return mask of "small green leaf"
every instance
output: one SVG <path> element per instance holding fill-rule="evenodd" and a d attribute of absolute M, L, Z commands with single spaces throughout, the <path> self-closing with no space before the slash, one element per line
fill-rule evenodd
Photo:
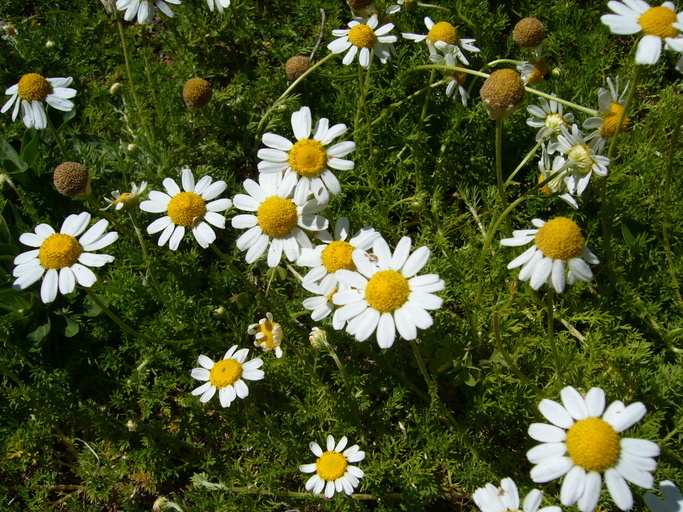
<path fill-rule="evenodd" d="M 74 336 L 75 335 L 79 332 L 80 328 L 79 324 L 77 323 L 73 320 L 65 317 L 65 318 L 67 322 L 66 328 L 64 332 L 64 335 L 69 338 Z"/>
<path fill-rule="evenodd" d="M 39 131 L 31 128 L 25 131 L 20 152 L 20 158 L 28 167 L 32 164 L 39 151 L 40 135 Z"/>
<path fill-rule="evenodd" d="M 29 166 L 21 159 L 19 155 L 9 143 L 4 138 L 0 136 L 0 162 L 7 173 L 13 173 L 25 171 Z"/>
<path fill-rule="evenodd" d="M 48 321 L 47 323 L 40 326 L 32 332 L 27 335 L 28 339 L 35 342 L 41 342 L 49 333 L 51 329 L 51 325 Z"/>

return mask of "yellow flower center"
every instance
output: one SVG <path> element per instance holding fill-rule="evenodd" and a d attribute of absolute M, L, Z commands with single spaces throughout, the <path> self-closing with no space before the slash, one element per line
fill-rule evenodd
<path fill-rule="evenodd" d="M 30 73 L 22 76 L 18 84 L 18 94 L 21 99 L 27 101 L 45 101 L 48 95 L 53 92 L 53 87 L 45 78 L 38 74 L 34 73 Z"/>
<path fill-rule="evenodd" d="M 328 272 L 333 273 L 340 269 L 344 269 L 352 271 L 357 270 L 352 258 L 352 254 L 355 248 L 350 243 L 343 241 L 333 241 L 323 250 L 321 256 L 323 264 L 328 271 Z"/>
<path fill-rule="evenodd" d="M 370 306 L 381 313 L 392 312 L 401 307 L 408 299 L 410 291 L 407 279 L 398 272 L 393 270 L 386 270 L 378 272 L 371 277 L 366 288 L 365 297 Z"/>
<path fill-rule="evenodd" d="M 326 481 L 335 481 L 340 478 L 345 474 L 348 463 L 346 458 L 341 453 L 334 451 L 326 451 L 316 460 L 316 474 L 322 479 Z"/>
<path fill-rule="evenodd" d="M 456 81 L 459 85 L 463 85 L 466 79 L 468 73 L 457 71 L 451 75 L 452 80 Z"/>
<path fill-rule="evenodd" d="M 662 38 L 673 38 L 679 36 L 679 30 L 672 25 L 677 21 L 676 13 L 671 9 L 665 6 L 658 6 L 649 9 L 639 17 L 638 22 L 642 28 L 645 35 L 653 35 Z"/>
<path fill-rule="evenodd" d="M 431 43 L 436 44 L 439 40 L 454 46 L 457 42 L 457 29 L 450 23 L 441 21 L 435 24 L 429 31 L 427 37 Z"/>
<path fill-rule="evenodd" d="M 298 219 L 296 205 L 289 199 L 284 199 L 274 196 L 266 199 L 259 207 L 257 211 L 257 217 L 258 223 L 264 233 L 272 237 L 278 238 L 288 234 L 296 227 Z"/>
<path fill-rule="evenodd" d="M 551 182 L 549 182 L 540 188 L 540 191 L 544 194 L 549 195 L 553 194 L 553 192 L 549 185 L 550 183 L 554 180 L 551 180 Z M 538 182 L 539 184 L 546 180 L 548 176 L 544 176 L 542 173 L 539 177 Z"/>
<path fill-rule="evenodd" d="M 83 251 L 81 244 L 72 236 L 60 233 L 49 235 L 42 243 L 39 249 L 39 259 L 42 266 L 47 269 L 59 269 L 71 266 L 77 262 L 78 258 Z"/>
<path fill-rule="evenodd" d="M 541 59 L 533 65 L 533 71 L 527 76 L 527 80 L 529 84 L 535 84 L 541 82 L 544 78 L 548 70 L 544 59 Z"/>
<path fill-rule="evenodd" d="M 264 337 L 259 338 L 258 341 L 260 343 L 265 343 L 266 348 L 273 349 L 279 345 L 279 342 L 276 344 L 274 337 L 275 337 L 274 331 L 279 324 L 275 322 L 267 321 L 258 325 L 258 331 L 264 334 Z"/>
<path fill-rule="evenodd" d="M 377 41 L 377 37 L 372 28 L 365 24 L 358 24 L 351 28 L 348 35 L 349 41 L 355 46 L 361 48 L 370 48 L 374 47 Z"/>
<path fill-rule="evenodd" d="M 553 113 L 546 116 L 544 122 L 546 129 L 552 130 L 553 133 L 558 134 L 561 132 L 561 126 L 568 126 L 562 115 L 558 113 Z"/>
<path fill-rule="evenodd" d="M 131 193 L 122 193 L 119 198 L 114 200 L 113 203 L 114 204 L 124 203 L 125 204 L 130 197 L 134 195 Z"/>
<path fill-rule="evenodd" d="M 549 221 L 539 229 L 535 237 L 535 245 L 541 250 L 544 255 L 553 259 L 562 260 L 569 260 L 577 257 L 582 254 L 584 245 L 584 239 L 580 229 L 576 223 L 569 219 L 564 217 L 558 217 Z"/>
<path fill-rule="evenodd" d="M 327 295 L 326 298 L 328 302 L 332 302 L 334 294 L 339 290 L 337 289 L 339 288 L 335 287 L 330 294 Z"/>
<path fill-rule="evenodd" d="M 593 158 L 591 157 L 589 148 L 584 144 L 578 144 L 571 149 L 568 154 L 568 159 L 575 168 L 580 172 L 584 174 L 588 173 L 591 169 L 594 162 Z"/>
<path fill-rule="evenodd" d="M 615 102 L 611 104 L 609 111 L 605 114 L 603 123 L 600 128 L 600 133 L 602 137 L 607 138 L 613 137 L 615 135 L 619 121 L 624 111 L 624 107 L 620 104 Z M 629 121 L 628 116 L 625 116 L 621 128 L 622 131 L 627 128 Z"/>
<path fill-rule="evenodd" d="M 595 417 L 591 417 L 578 421 L 568 430 L 566 440 L 567 451 L 573 462 L 588 471 L 594 471 L 601 472 L 614 466 L 618 459 L 620 451 L 620 437 L 611 425 L 602 419 Z"/>
<path fill-rule="evenodd" d="M 243 369 L 241 364 L 234 359 L 225 359 L 215 363 L 210 372 L 209 379 L 212 385 L 219 389 L 220 389 L 233 384 L 242 376 Z"/>
<path fill-rule="evenodd" d="M 203 219 L 207 210 L 204 199 L 199 195 L 193 192 L 180 192 L 171 199 L 168 205 L 168 214 L 172 222 L 177 225 L 188 227 L 193 227 Z"/>
<path fill-rule="evenodd" d="M 326 167 L 327 161 L 327 153 L 321 143 L 315 140 L 309 139 L 305 139 L 297 141 L 289 152 L 289 163 L 292 169 L 299 174 L 305 177 L 311 177 L 316 175 Z"/>

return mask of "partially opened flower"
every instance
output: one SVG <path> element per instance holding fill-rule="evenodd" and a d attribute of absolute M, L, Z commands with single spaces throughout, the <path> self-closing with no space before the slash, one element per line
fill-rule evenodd
<path fill-rule="evenodd" d="M 520 503 L 518 490 L 514 481 L 510 478 L 503 478 L 499 487 L 489 483 L 484 487 L 476 490 L 473 495 L 474 500 L 481 512 L 518 512 Z M 542 492 L 534 488 L 526 497 L 523 504 L 522 512 L 560 512 L 562 508 L 555 506 L 545 507 L 539 510 L 542 498 Z"/>
<path fill-rule="evenodd" d="M 108 220 L 100 219 L 78 239 L 76 237 L 83 233 L 91 219 L 90 213 L 84 212 L 78 215 L 69 215 L 63 223 L 58 234 L 48 224 L 39 224 L 33 233 L 25 233 L 20 236 L 20 242 L 34 248 L 17 256 L 14 261 L 15 265 L 13 275 L 16 279 L 12 288 L 23 290 L 45 276 L 41 288 L 41 298 L 44 303 L 49 303 L 55 300 L 58 291 L 64 295 L 73 291 L 76 283 L 84 287 L 91 287 L 97 280 L 96 276 L 88 267 L 100 267 L 115 260 L 113 256 L 91 253 L 109 245 L 118 239 L 118 232 L 105 232 L 108 226 Z"/>
<path fill-rule="evenodd" d="M 352 170 L 355 162 L 341 158 L 356 150 L 356 144 L 351 141 L 339 142 L 327 148 L 334 140 L 346 133 L 347 127 L 343 123 L 330 126 L 327 118 L 321 118 L 313 128 L 310 109 L 303 106 L 299 111 L 294 112 L 291 117 L 292 130 L 297 141 L 293 143 L 282 136 L 272 133 L 263 134 L 262 141 L 268 148 L 259 149 L 257 156 L 262 160 L 258 165 L 259 171 L 263 173 L 285 173 L 285 180 L 293 173 L 297 180 L 294 196 L 295 202 L 304 203 L 312 192 L 319 202 L 328 203 L 330 193 L 337 195 L 341 193 L 339 181 L 330 169 L 341 170 Z"/>
<path fill-rule="evenodd" d="M 662 498 L 661 499 L 649 492 L 644 495 L 644 500 L 649 509 L 653 512 L 683 512 L 683 496 L 681 493 L 671 481 L 662 481 L 660 484 Z"/>
<path fill-rule="evenodd" d="M 540 188 L 541 192 L 547 195 L 558 194 L 559 197 L 574 208 L 578 209 L 578 204 L 575 199 L 569 191 L 565 180 L 566 176 L 565 166 L 566 160 L 561 156 L 555 156 L 551 162 L 550 157 L 544 144 L 542 147 L 542 156 L 538 163 L 540 172 L 539 177 L 539 183 L 548 182 Z"/>
<path fill-rule="evenodd" d="M 315 494 L 325 493 L 325 497 L 332 498 L 335 492 L 344 492 L 348 495 L 352 494 L 359 483 L 359 479 L 364 476 L 364 472 L 359 468 L 350 464 L 362 461 L 365 457 L 365 452 L 360 451 L 358 444 L 346 448 L 348 440 L 343 436 L 336 445 L 333 436 L 328 435 L 325 453 L 317 442 L 311 442 L 309 446 L 314 455 L 318 458 L 315 463 L 300 465 L 299 470 L 305 473 L 316 473 L 307 480 L 305 487 L 307 491 L 311 491 Z"/>
<path fill-rule="evenodd" d="M 346 291 L 339 291 L 332 296 L 334 304 L 344 306 L 337 312 L 340 322 L 348 321 L 346 331 L 360 341 L 365 341 L 375 330 L 379 348 L 388 348 L 393 345 L 397 331 L 406 341 L 417 338 L 417 328 L 426 329 L 432 325 L 433 321 L 428 311 L 440 309 L 443 300 L 432 293 L 445 289 L 445 283 L 437 274 L 417 275 L 429 261 L 430 250 L 424 246 L 417 249 L 411 254 L 412 240 L 405 236 L 399 242 L 393 254 L 383 237 L 374 241 L 372 256 L 361 249 L 354 250 L 352 255 L 357 271 L 343 269 L 336 271 L 337 279 L 351 288 Z"/>
<path fill-rule="evenodd" d="M 154 14 L 154 4 L 166 15 L 170 17 L 175 16 L 168 4 L 180 5 L 182 0 L 117 0 L 116 6 L 119 11 L 125 11 L 124 18 L 127 21 L 131 21 L 137 17 L 137 23 L 149 23 L 153 20 Z"/>
<path fill-rule="evenodd" d="M 248 354 L 248 349 L 237 350 L 237 345 L 233 345 L 226 353 L 223 359 L 214 363 L 210 358 L 201 354 L 198 359 L 200 367 L 193 369 L 191 373 L 192 377 L 205 383 L 192 391 L 192 395 L 200 395 L 200 402 L 206 403 L 218 392 L 221 407 L 229 407 L 236 397 L 245 398 L 250 393 L 244 380 L 255 381 L 264 379 L 264 371 L 259 369 L 264 362 L 258 357 L 245 362 Z"/>
<path fill-rule="evenodd" d="M 625 97 L 629 87 L 629 82 L 621 91 L 619 76 L 613 82 L 610 77 L 607 77 L 609 91 L 603 88 L 599 89 L 598 98 L 599 110 L 600 116 L 591 117 L 585 120 L 583 124 L 583 128 L 596 130 L 585 138 L 587 141 L 597 137 L 604 143 L 604 139 L 612 138 L 616 133 L 621 117 L 624 116 L 621 127 L 621 131 L 625 130 L 629 123 L 629 117 L 624 115 L 624 106 L 626 101 Z"/>
<path fill-rule="evenodd" d="M 148 182 L 142 181 L 138 187 L 135 183 L 131 183 L 131 192 L 126 192 L 122 193 L 118 190 L 112 191 L 111 194 L 114 199 L 105 198 L 105 201 L 109 204 L 102 210 L 105 210 L 112 206 L 118 211 L 121 210 L 130 210 L 140 205 L 141 195 L 145 190 Z"/>
<path fill-rule="evenodd" d="M 661 6 L 653 7 L 643 0 L 624 0 L 624 2 L 614 1 L 608 2 L 608 6 L 615 14 L 606 14 L 601 17 L 602 22 L 609 27 L 612 33 L 623 35 L 640 33 L 644 34 L 639 42 L 635 57 L 636 63 L 651 65 L 659 61 L 663 45 L 665 49 L 683 52 L 683 38 L 680 33 L 683 28 L 683 12 L 677 14 L 675 10 L 675 4 L 669 1 L 663 2 Z M 681 69 L 681 60 L 676 67 Z"/>
<path fill-rule="evenodd" d="M 534 84 L 542 82 L 548 72 L 548 69 L 544 58 L 533 61 L 524 61 L 524 63 L 516 66 L 516 67 L 522 78 L 525 84 Z"/>
<path fill-rule="evenodd" d="M 547 100 L 539 96 L 539 105 L 531 105 L 527 107 L 527 111 L 533 116 L 527 119 L 527 124 L 532 127 L 539 129 L 535 137 L 537 142 L 550 139 L 555 140 L 558 135 L 562 133 L 561 127 L 568 127 L 574 120 L 574 115 L 571 113 L 564 113 L 562 104 L 554 100 Z"/>
<path fill-rule="evenodd" d="M 648 440 L 622 437 L 621 433 L 640 421 L 646 413 L 646 407 L 639 402 L 628 405 L 616 400 L 605 409 L 606 400 L 604 391 L 599 388 L 591 388 L 584 397 L 574 388 L 570 386 L 561 390 L 562 405 L 546 398 L 539 403 L 539 411 L 552 425 L 535 423 L 529 427 L 529 436 L 542 443 L 529 450 L 527 457 L 534 466 L 531 471 L 532 480 L 537 483 L 545 483 L 564 476 L 560 494 L 562 505 L 570 506 L 577 502 L 580 512 L 591 512 L 597 505 L 601 493 L 603 475 L 612 499 L 621 510 L 629 510 L 633 505 L 633 498 L 627 482 L 649 489 L 653 486 L 652 472 L 657 468 L 655 458 L 660 452 L 658 445 Z"/>
<path fill-rule="evenodd" d="M 462 103 L 466 108 L 469 98 L 469 94 L 463 86 L 467 76 L 466 72 L 458 71 L 446 71 L 446 76 L 444 77 L 448 80 L 448 84 L 446 88 L 446 93 L 447 97 L 457 98 L 459 94 Z M 444 57 L 444 61 L 447 66 L 455 67 L 459 67 L 456 61 L 453 53 L 447 53 Z"/>
<path fill-rule="evenodd" d="M 277 358 L 282 357 L 283 352 L 280 346 L 283 340 L 283 332 L 280 324 L 273 321 L 273 314 L 267 311 L 266 318 L 260 319 L 259 323 L 249 325 L 247 333 L 255 336 L 255 340 L 254 345 L 261 348 L 265 352 L 273 350 Z"/>
<path fill-rule="evenodd" d="M 215 181 L 209 176 L 204 176 L 195 185 L 195 179 L 190 169 L 183 169 L 181 177 L 183 192 L 172 178 L 164 178 L 163 183 L 166 192 L 156 191 L 151 191 L 148 199 L 140 204 L 140 210 L 152 213 L 168 213 L 151 223 L 147 229 L 147 233 L 153 234 L 162 231 L 158 241 L 158 246 L 164 246 L 168 241 L 170 250 L 177 250 L 187 228 L 191 229 L 193 235 L 201 247 L 206 248 L 215 241 L 216 235 L 211 226 L 221 229 L 225 229 L 225 217 L 219 213 L 231 207 L 232 203 L 229 198 L 215 199 L 228 187 L 224 181 Z"/>
<path fill-rule="evenodd" d="M 74 104 L 70 99 L 76 95 L 76 90 L 68 87 L 72 82 L 72 77 L 45 78 L 36 73 L 29 73 L 22 76 L 18 83 L 10 87 L 5 91 L 5 95 L 11 95 L 10 99 L 5 103 L 0 112 L 4 113 L 14 106 L 12 113 L 12 121 L 16 119 L 21 105 L 23 123 L 29 128 L 35 128 L 41 130 L 47 128 L 47 116 L 44 102 L 56 109 L 67 112 L 73 110 Z"/>
<path fill-rule="evenodd" d="M 341 62 L 345 65 L 350 65 L 358 53 L 360 65 L 365 68 L 369 68 L 371 53 L 379 58 L 382 63 L 386 63 L 392 55 L 393 48 L 392 43 L 396 41 L 397 37 L 389 34 L 394 27 L 393 23 L 386 23 L 378 27 L 379 23 L 377 16 L 372 16 L 364 21 L 353 20 L 348 23 L 348 29 L 336 29 L 331 32 L 337 39 L 328 44 L 328 48 L 334 55 L 348 51 Z"/>
<path fill-rule="evenodd" d="M 404 38 L 418 42 L 425 41 L 432 57 L 438 57 L 439 51 L 443 54 L 449 53 L 453 53 L 456 58 L 465 65 L 470 64 L 462 50 L 466 50 L 472 52 L 480 52 L 479 48 L 473 45 L 475 39 L 462 39 L 458 37 L 458 32 L 456 27 L 450 23 L 445 21 L 434 23 L 431 18 L 425 17 L 424 22 L 428 31 L 427 35 L 411 33 L 403 33 Z"/>
<path fill-rule="evenodd" d="M 513 231 L 513 238 L 502 239 L 500 243 L 507 246 L 519 246 L 534 242 L 531 247 L 508 264 L 508 270 L 522 266 L 519 276 L 520 281 L 529 281 L 532 289 L 538 289 L 547 282 L 559 293 L 564 291 L 566 282 L 573 284 L 578 280 L 589 281 L 593 275 L 588 263 L 595 264 L 599 263 L 598 258 L 585 246 L 584 238 L 578 225 L 568 218 L 562 217 L 557 217 L 547 222 L 535 218 L 532 222 L 537 229 L 519 230 Z"/>

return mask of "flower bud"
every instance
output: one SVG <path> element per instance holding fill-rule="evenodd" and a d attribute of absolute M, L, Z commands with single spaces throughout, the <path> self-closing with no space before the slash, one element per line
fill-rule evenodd
<path fill-rule="evenodd" d="M 209 82 L 201 78 L 192 78 L 186 82 L 183 88 L 183 99 L 190 108 L 199 109 L 207 105 L 212 98 L 213 92 Z"/>
<path fill-rule="evenodd" d="M 118 96 L 121 92 L 122 88 L 122 84 L 118 82 L 114 82 L 116 83 L 112 84 L 109 90 L 110 95 L 114 96 Z"/>

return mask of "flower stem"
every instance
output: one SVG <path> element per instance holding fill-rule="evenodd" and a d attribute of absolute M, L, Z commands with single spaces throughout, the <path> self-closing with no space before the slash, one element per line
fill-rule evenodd
<path fill-rule="evenodd" d="M 510 175 L 506 181 L 504 185 L 506 187 L 512 183 L 512 181 L 516 175 L 528 162 L 532 158 L 543 143 L 544 141 L 542 140 L 537 142 L 537 144 L 531 149 L 520 163 Z"/>
<path fill-rule="evenodd" d="M 548 284 L 546 303 L 547 327 L 547 336 L 551 349 L 557 376 L 560 377 L 562 372 L 562 366 L 555 338 L 554 327 L 554 289 Z"/>
<path fill-rule="evenodd" d="M 131 335 L 150 342 L 157 343 L 163 343 L 163 341 L 157 338 L 150 337 L 136 331 L 130 327 L 111 311 L 101 299 L 89 288 L 85 288 L 88 295 L 95 304 L 113 321 L 124 331 Z"/>
<path fill-rule="evenodd" d="M 500 118 L 496 120 L 495 131 L 496 170 L 497 183 L 501 205 L 501 208 L 504 212 L 508 206 L 505 190 L 505 183 L 503 179 L 502 156 L 502 140 L 504 119 Z M 505 219 L 507 234 L 510 235 L 512 231 L 510 222 L 507 215 Z"/>
<path fill-rule="evenodd" d="M 419 151 L 419 144 L 430 100 L 432 88 L 428 85 L 426 92 L 420 117 L 415 138 L 415 149 Z M 419 158 L 414 158 L 415 164 L 415 169 L 414 173 L 415 177 L 415 194 L 417 195 L 421 191 L 422 185 L 422 175 L 419 163 L 422 160 Z M 435 78 L 436 70 L 432 69 L 429 77 L 428 84 L 432 84 Z"/>
<path fill-rule="evenodd" d="M 63 158 L 66 160 L 68 158 L 66 149 L 64 143 L 62 139 L 51 120 L 48 114 L 46 114 L 47 123 L 53 137 L 59 148 Z"/>
<path fill-rule="evenodd" d="M 525 91 L 530 93 L 562 104 L 571 108 L 585 113 L 591 116 L 596 116 L 600 113 L 596 110 L 594 110 L 558 97 L 554 95 L 548 94 L 537 90 L 530 87 L 526 86 Z"/>

